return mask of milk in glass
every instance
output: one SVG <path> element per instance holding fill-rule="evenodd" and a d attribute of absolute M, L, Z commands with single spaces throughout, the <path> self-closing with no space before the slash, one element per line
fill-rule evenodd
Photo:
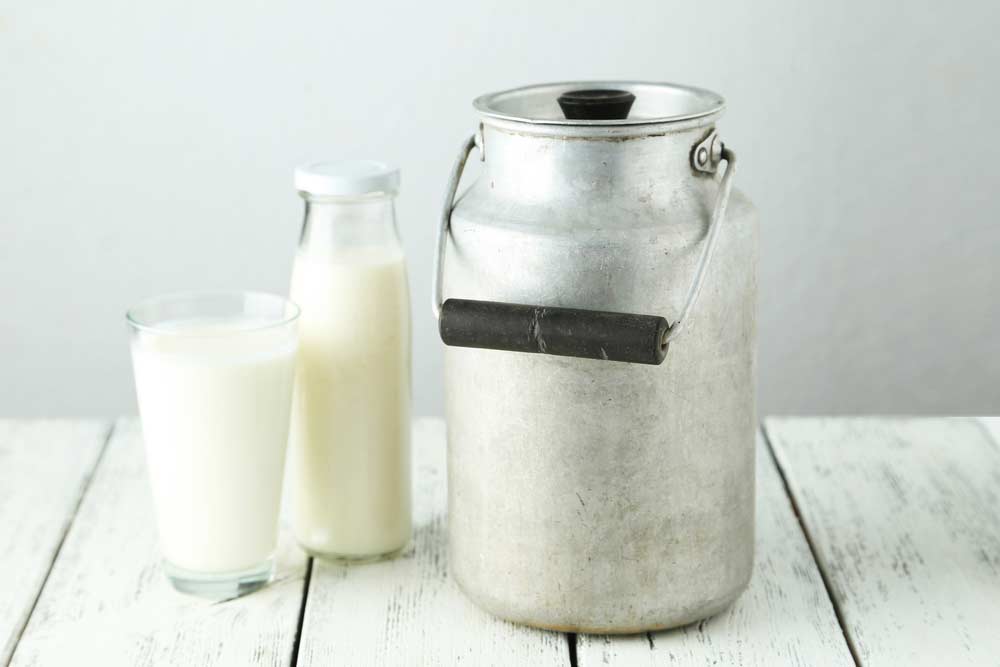
<path fill-rule="evenodd" d="M 276 543 L 297 341 L 294 324 L 289 318 L 295 307 L 276 296 L 223 294 L 203 298 L 201 302 L 174 301 L 174 306 L 159 304 L 159 315 L 147 315 L 155 306 L 140 306 L 129 315 L 139 320 L 132 338 L 132 357 L 145 446 L 162 551 L 168 572 L 177 587 L 199 593 L 209 584 L 240 586 L 231 580 L 243 578 L 243 588 L 269 579 Z M 251 307 L 228 306 L 228 315 L 207 315 L 204 299 L 227 299 L 272 302 L 270 318 Z"/>

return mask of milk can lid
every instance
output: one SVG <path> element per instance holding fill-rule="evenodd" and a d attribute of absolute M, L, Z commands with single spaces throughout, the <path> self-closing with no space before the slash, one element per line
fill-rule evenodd
<path fill-rule="evenodd" d="M 295 171 L 295 186 L 297 190 L 316 195 L 345 196 L 355 196 L 378 192 L 397 194 L 400 182 L 399 168 L 373 160 L 340 160 L 315 162 L 298 167 Z"/>
<path fill-rule="evenodd" d="M 679 84 L 629 81 L 584 81 L 534 85 L 483 95 L 474 100 L 474 107 L 487 118 L 544 125 L 613 126 L 669 123 L 695 120 L 718 115 L 724 109 L 725 101 L 720 95 L 708 90 Z"/>

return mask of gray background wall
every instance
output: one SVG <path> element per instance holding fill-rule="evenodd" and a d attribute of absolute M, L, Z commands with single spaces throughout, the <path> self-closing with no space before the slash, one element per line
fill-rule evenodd
<path fill-rule="evenodd" d="M 1000 60 L 1000 5 L 993 2 L 800 2 L 532 2 L 398 3 L 159 3 L 2 0 L 0 15 L 0 415 L 107 415 L 134 410 L 123 310 L 134 301 L 164 291 L 210 287 L 285 291 L 300 219 L 300 203 L 291 186 L 293 166 L 319 157 L 376 157 L 401 164 L 405 181 L 398 211 L 409 259 L 414 300 L 416 412 L 442 412 L 441 349 L 427 308 L 434 230 L 447 173 L 459 140 L 475 127 L 470 101 L 478 93 L 534 82 L 587 78 L 631 78 L 687 82 L 715 89 L 728 97 L 729 109 L 719 128 L 742 158 L 738 184 L 758 202 L 762 217 L 760 328 L 760 409 L 767 413 L 1000 413 L 998 171 L 1000 88 L 994 67 Z"/>

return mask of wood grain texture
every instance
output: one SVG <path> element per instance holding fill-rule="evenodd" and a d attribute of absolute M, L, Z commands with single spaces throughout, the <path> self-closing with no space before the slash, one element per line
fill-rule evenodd
<path fill-rule="evenodd" d="M 301 600 L 306 557 L 285 536 L 279 555 L 277 582 L 261 591 L 232 601 L 214 603 L 174 592 L 161 571 L 153 513 L 138 423 L 134 420 L 120 420 L 53 567 L 44 590 L 15 651 L 13 666 L 90 664 L 101 665 L 286 665 L 291 660 Z"/>
<path fill-rule="evenodd" d="M 758 437 L 757 456 L 757 510 L 755 562 L 752 580 L 747 590 L 729 609 L 705 621 L 675 630 L 636 636 L 619 637 L 582 635 L 577 638 L 578 664 L 582 667 L 601 665 L 724 665 L 763 666 L 782 665 L 809 666 L 813 665 L 850 666 L 854 664 L 817 568 L 766 444 Z"/>
<path fill-rule="evenodd" d="M 0 420 L 0 572 L 0 665 L 7 664 L 77 508 L 80 499 L 107 438 L 111 423 L 102 421 L 34 420 L 30 421 Z"/>
<path fill-rule="evenodd" d="M 373 666 L 378 665 L 569 665 L 568 645 L 564 634 L 523 628 L 491 617 L 468 602 L 447 574 L 446 522 L 445 427 L 441 419 L 426 419 L 415 422 L 413 442 L 414 462 L 414 507 L 415 533 L 412 545 L 398 559 L 372 564 L 345 566 L 314 560 L 299 656 L 299 665 Z"/>
<path fill-rule="evenodd" d="M 858 657 L 863 665 L 1000 665 L 1000 449 L 974 419 L 768 419 L 767 432 L 796 500 Z"/>

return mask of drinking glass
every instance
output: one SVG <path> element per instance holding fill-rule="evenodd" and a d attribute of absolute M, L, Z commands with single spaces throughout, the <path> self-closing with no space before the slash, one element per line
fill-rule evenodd
<path fill-rule="evenodd" d="M 209 292 L 162 296 L 141 303 L 127 312 L 137 396 L 165 573 L 177 590 L 219 600 L 245 594 L 266 584 L 273 575 L 273 558 L 277 545 L 279 512 L 298 336 L 297 331 L 298 306 L 281 297 L 263 293 Z"/>

